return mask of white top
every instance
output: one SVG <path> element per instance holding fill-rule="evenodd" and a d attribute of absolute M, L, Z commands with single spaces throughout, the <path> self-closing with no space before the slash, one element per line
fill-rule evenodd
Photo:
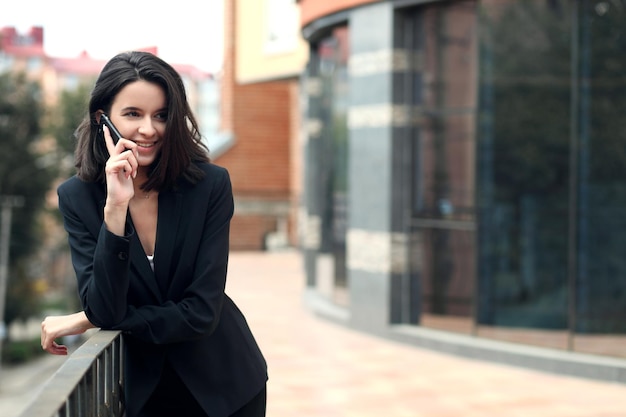
<path fill-rule="evenodd" d="M 154 271 L 154 255 L 147 255 L 148 260 L 150 264 L 152 270 Z"/>

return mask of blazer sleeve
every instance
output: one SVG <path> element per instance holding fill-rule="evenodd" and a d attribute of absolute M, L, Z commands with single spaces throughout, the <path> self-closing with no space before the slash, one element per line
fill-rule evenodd
<path fill-rule="evenodd" d="M 130 243 L 129 236 L 134 233 L 131 226 L 127 225 L 126 236 L 122 237 L 115 235 L 107 230 L 100 213 L 99 201 L 94 201 L 81 185 L 77 182 L 58 188 L 59 209 L 63 217 L 64 225 L 67 232 L 73 266 L 76 274 L 80 300 L 88 319 L 97 327 L 105 327 L 108 322 L 120 321 L 126 315 L 127 305 L 126 299 L 129 283 L 129 251 Z"/>
<path fill-rule="evenodd" d="M 125 318 L 113 328 L 125 331 L 142 340 L 158 344 L 179 342 L 203 338 L 213 333 L 219 323 L 225 296 L 225 289 L 229 249 L 230 221 L 234 211 L 234 205 L 230 180 L 227 170 L 223 169 L 210 190 L 201 190 L 210 192 L 211 196 L 204 218 L 201 237 L 193 255 L 195 259 L 192 278 L 184 291 L 183 297 L 178 303 L 168 299 L 161 305 L 129 306 Z"/>

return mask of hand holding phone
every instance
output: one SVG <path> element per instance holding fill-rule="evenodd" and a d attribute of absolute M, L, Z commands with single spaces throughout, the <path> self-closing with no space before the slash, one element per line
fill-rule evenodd
<path fill-rule="evenodd" d="M 100 116 L 100 125 L 102 126 L 106 125 L 109 130 L 110 133 L 113 140 L 114 144 L 118 144 L 117 143 L 122 136 L 118 130 L 114 125 L 107 115 L 103 112 Z"/>
<path fill-rule="evenodd" d="M 107 126 L 112 139 L 115 146 L 118 142 L 122 137 L 122 135 L 112 122 L 108 116 L 104 112 L 100 116 L 100 125 L 103 131 L 105 126 Z M 126 148 L 127 151 L 130 150 L 133 157 L 131 158 L 127 156 L 126 158 L 131 165 L 132 172 L 129 175 L 135 178 L 137 174 L 136 167 L 138 155 L 137 152 L 136 147 L 130 148 Z M 123 168 L 124 174 L 129 172 L 127 168 Z M 128 152 L 124 151 L 119 155 L 123 155 Z M 113 151 L 109 150 L 110 154 Z M 109 146 L 107 143 L 107 149 Z M 103 133 L 104 136 L 104 130 Z"/>

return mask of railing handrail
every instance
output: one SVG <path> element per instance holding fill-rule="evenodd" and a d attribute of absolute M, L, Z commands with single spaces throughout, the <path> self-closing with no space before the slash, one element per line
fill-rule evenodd
<path fill-rule="evenodd" d="M 123 340 L 120 331 L 106 331 L 100 330 L 95 333 L 68 358 L 45 384 L 36 397 L 20 415 L 20 417 L 41 417 L 106 416 L 117 417 L 123 415 L 123 351 L 122 346 Z"/>

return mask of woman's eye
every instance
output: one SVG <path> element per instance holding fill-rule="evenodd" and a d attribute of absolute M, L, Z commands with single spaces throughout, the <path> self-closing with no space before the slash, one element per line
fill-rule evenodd
<path fill-rule="evenodd" d="M 160 113 L 156 115 L 156 117 L 158 120 L 165 121 L 167 120 L 167 113 Z"/>
<path fill-rule="evenodd" d="M 134 111 L 130 111 L 125 114 L 125 115 L 131 117 L 137 117 L 139 115 L 138 112 Z"/>

